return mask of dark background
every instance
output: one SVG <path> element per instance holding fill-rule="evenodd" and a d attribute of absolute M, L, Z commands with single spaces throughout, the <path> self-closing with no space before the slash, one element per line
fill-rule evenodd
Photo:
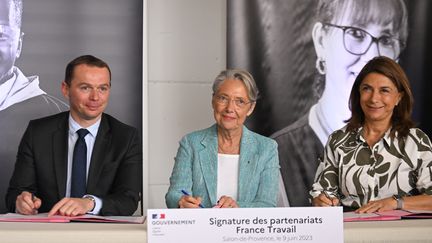
<path fill-rule="evenodd" d="M 112 72 L 112 87 L 110 100 L 106 112 L 112 115 L 120 120 L 141 130 L 142 124 L 142 55 L 143 4 L 141 0 L 54 0 L 24 0 L 24 7 L 22 25 L 22 30 L 24 34 L 22 53 L 16 64 L 26 76 L 39 75 L 41 88 L 48 93 L 66 101 L 60 91 L 61 83 L 64 78 L 64 71 L 67 63 L 76 57 L 86 54 L 95 55 L 108 63 Z"/>
<path fill-rule="evenodd" d="M 268 136 L 297 120 L 302 115 L 306 113 L 312 105 L 316 103 L 322 91 L 324 83 L 316 80 L 316 73 L 315 64 L 316 58 L 311 35 L 312 26 L 315 22 L 315 9 L 318 1 L 314 0 L 237 0 L 227 2 L 228 13 L 227 54 L 227 68 L 243 68 L 251 72 L 257 82 L 261 94 L 254 112 L 247 122 L 249 128 L 261 134 Z M 432 1 L 424 0 L 405 0 L 409 18 L 408 22 L 409 34 L 406 49 L 401 54 L 399 62 L 406 72 L 411 83 L 415 101 L 414 106 L 413 119 L 422 130 L 432 137 L 432 117 L 430 106 L 432 102 L 432 79 L 430 71 L 432 67 L 432 15 L 428 14 L 432 12 Z"/>
<path fill-rule="evenodd" d="M 22 31 L 24 32 L 21 56 L 15 63 L 26 76 L 38 75 L 40 79 L 40 85 L 43 90 L 67 103 L 61 93 L 61 84 L 67 63 L 80 55 L 89 54 L 99 57 L 108 63 L 112 72 L 112 86 L 110 100 L 106 112 L 112 115 L 123 122 L 142 130 L 142 75 L 143 5 L 142 0 L 54 0 L 24 0 L 23 7 Z M 21 138 L 30 119 L 35 119 L 48 114 L 46 110 L 37 111 L 33 110 L 31 114 L 22 112 L 27 109 L 18 110 L 21 119 L 10 126 L 6 112 L 11 112 L 15 106 L 11 106 L 7 111 L 1 111 L 4 117 L 0 116 L 0 124 L 7 128 L 3 130 L 7 135 L 0 137 L 0 214 L 5 210 L 5 195 L 14 165 L 19 143 Z"/>

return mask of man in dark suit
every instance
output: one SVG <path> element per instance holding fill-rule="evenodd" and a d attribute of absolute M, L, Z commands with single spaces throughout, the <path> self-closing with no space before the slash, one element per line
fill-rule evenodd
<path fill-rule="evenodd" d="M 108 103 L 111 85 L 111 73 L 108 65 L 103 61 L 93 56 L 87 55 L 76 58 L 67 65 L 66 69 L 65 80 L 62 84 L 62 93 L 69 100 L 70 111 L 31 121 L 28 126 L 19 146 L 17 159 L 6 197 L 7 206 L 9 211 L 24 214 L 34 214 L 38 212 L 47 212 L 51 215 L 57 214 L 69 216 L 81 215 L 87 213 L 105 215 L 131 215 L 136 211 L 140 197 L 142 178 L 142 150 L 138 133 L 136 129 L 122 123 L 109 115 L 103 113 Z M 85 131 L 82 136 L 81 131 Z"/>

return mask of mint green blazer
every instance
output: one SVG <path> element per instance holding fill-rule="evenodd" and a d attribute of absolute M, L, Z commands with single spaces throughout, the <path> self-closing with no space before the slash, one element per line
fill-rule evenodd
<path fill-rule="evenodd" d="M 202 198 L 202 206 L 209 208 L 217 204 L 217 153 L 218 151 L 217 128 L 216 124 L 206 129 L 193 132 L 183 137 L 180 143 L 177 153 L 173 170 L 170 179 L 170 186 L 165 196 L 166 203 L 168 208 L 178 208 L 178 201 L 183 195 L 181 191 L 182 189 L 187 191 L 194 196 L 198 196 Z M 272 139 L 260 135 L 249 130 L 243 125 L 243 129 L 240 148 L 239 165 L 239 176 L 237 204 L 241 207 L 275 207 L 277 202 L 278 183 L 279 175 L 279 163 L 277 147 L 277 143 Z"/>

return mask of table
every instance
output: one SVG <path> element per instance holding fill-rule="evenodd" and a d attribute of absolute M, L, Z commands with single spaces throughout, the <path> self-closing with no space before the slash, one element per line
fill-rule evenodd
<path fill-rule="evenodd" d="M 62 243 L 77 242 L 84 243 L 88 242 L 93 243 L 101 242 L 105 243 L 116 242 L 126 242 L 131 243 L 138 242 L 143 243 L 147 242 L 147 236 L 146 223 L 142 224 L 124 224 L 102 223 L 80 223 L 76 222 L 70 223 L 10 223 L 0 222 L 0 241 L 11 243 L 40 243 L 60 242 Z M 411 219 L 413 220 L 381 221 L 350 222 L 344 223 L 344 241 L 348 243 L 367 242 L 432 242 L 432 219 Z"/>
<path fill-rule="evenodd" d="M 402 219 L 404 220 L 388 221 L 375 221 L 353 222 L 348 222 L 344 223 L 344 241 L 349 243 L 353 242 L 432 242 L 432 219 Z"/>
<path fill-rule="evenodd" d="M 131 243 L 138 242 L 143 243 L 147 242 L 147 237 L 146 224 L 126 224 L 104 223 L 83 223 L 79 222 L 65 223 L 14 223 L 0 222 L 0 242 L 15 243 L 48 243 L 52 242 L 69 243 L 88 243 L 95 243 L 99 242 L 108 243 L 117 243 L 124 242 Z"/>

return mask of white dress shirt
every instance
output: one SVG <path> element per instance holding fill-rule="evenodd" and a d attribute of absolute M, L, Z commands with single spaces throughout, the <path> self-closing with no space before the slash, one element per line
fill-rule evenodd
<path fill-rule="evenodd" d="M 70 115 L 69 118 L 69 122 L 68 145 L 68 155 L 67 174 L 66 197 L 70 197 L 71 189 L 72 164 L 73 162 L 73 153 L 76 141 L 78 140 L 78 136 L 77 131 L 82 128 Z M 84 138 L 86 143 L 87 149 L 86 177 L 87 179 L 94 145 L 101 120 L 99 119 L 96 123 L 86 128 L 89 132 Z M 95 200 L 95 205 L 92 211 L 88 212 L 90 214 L 99 214 L 101 208 L 103 203 L 101 199 L 93 195 L 84 195 L 87 196 L 92 196 Z"/>
<path fill-rule="evenodd" d="M 239 155 L 229 154 L 222 154 L 218 153 L 217 179 L 217 195 L 218 201 L 221 196 L 225 195 L 230 197 L 237 201 L 238 193 L 238 188 L 239 166 Z"/>

